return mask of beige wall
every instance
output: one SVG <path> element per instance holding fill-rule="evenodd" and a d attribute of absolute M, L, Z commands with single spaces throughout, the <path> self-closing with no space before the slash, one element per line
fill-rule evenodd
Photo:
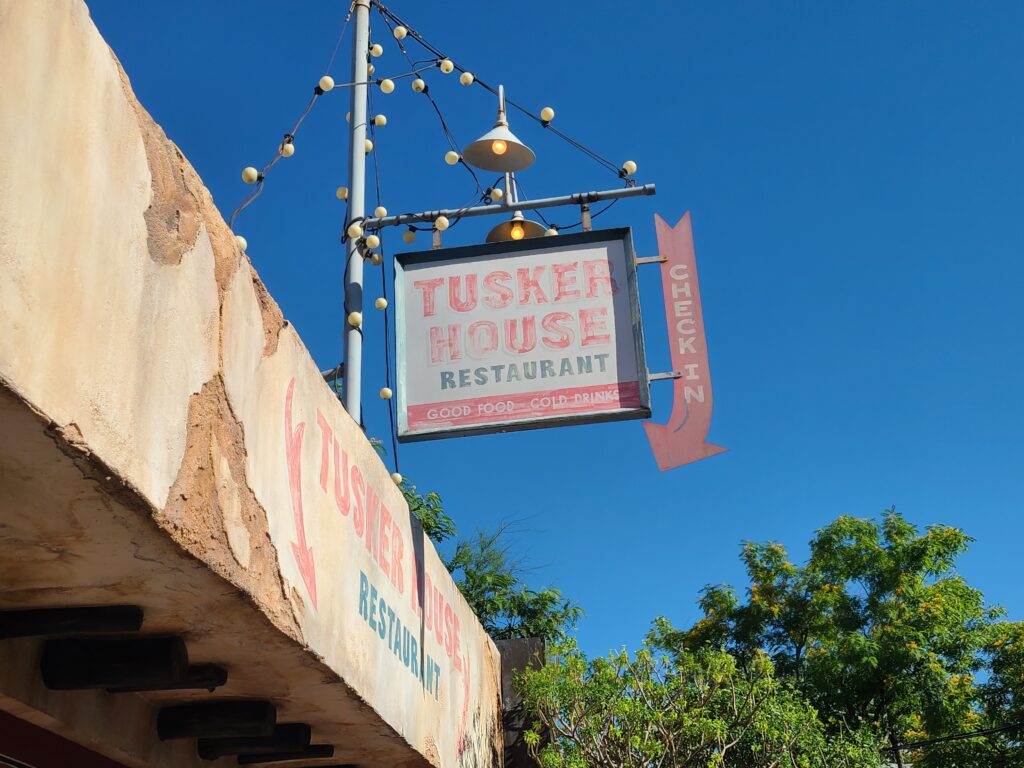
<path fill-rule="evenodd" d="M 376 712 L 384 726 L 435 766 L 491 766 L 500 752 L 498 656 L 366 439 L 319 376 L 318 369 L 242 254 L 193 169 L 136 102 L 124 75 L 78 0 L 0 0 L 0 134 L 6 138 L 0 162 L 0 384 L 23 406 L 49 420 L 64 446 L 104 466 L 139 500 L 153 532 L 207 567 L 243 602 L 259 611 L 291 647 L 323 665 L 341 686 Z M 0 521 L 14 525 L 26 509 L 0 504 Z M 0 603 L 14 605 L 22 593 L 0 587 Z M 442 621 L 440 637 L 427 624 L 436 614 Z M 380 610 L 387 616 L 381 639 Z"/>

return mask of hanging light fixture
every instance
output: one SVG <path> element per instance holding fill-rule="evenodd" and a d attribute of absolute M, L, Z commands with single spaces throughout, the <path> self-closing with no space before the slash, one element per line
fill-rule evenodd
<path fill-rule="evenodd" d="M 516 211 L 510 220 L 501 223 L 491 229 L 486 238 L 487 243 L 510 241 L 516 241 L 529 238 L 541 237 L 545 235 L 546 228 L 537 222 L 525 219 L 521 211 Z"/>
<path fill-rule="evenodd" d="M 509 129 L 506 115 L 503 85 L 499 87 L 498 94 L 499 104 L 497 120 L 491 130 L 465 148 L 462 155 L 466 162 L 483 170 L 507 173 L 522 170 L 532 165 L 535 160 L 535 153 L 518 139 Z"/>

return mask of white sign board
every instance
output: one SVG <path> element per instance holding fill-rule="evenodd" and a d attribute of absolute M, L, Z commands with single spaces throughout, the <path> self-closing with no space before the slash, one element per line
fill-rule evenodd
<path fill-rule="evenodd" d="M 399 439 L 404 441 L 588 422 L 650 417 L 649 392 L 636 281 L 635 259 L 630 229 L 617 229 L 398 255 L 396 261 Z"/>

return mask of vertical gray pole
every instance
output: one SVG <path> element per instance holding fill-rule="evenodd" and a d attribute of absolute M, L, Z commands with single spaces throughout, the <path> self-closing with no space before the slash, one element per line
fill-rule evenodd
<path fill-rule="evenodd" d="M 365 215 L 365 184 L 367 111 L 369 28 L 369 16 L 370 0 L 355 0 L 352 81 L 357 84 L 352 86 L 350 108 L 350 152 L 348 218 L 345 227 L 354 221 L 361 221 Z M 347 318 L 350 312 L 362 313 L 363 295 L 363 259 L 357 247 L 357 239 L 349 238 L 347 242 L 347 279 L 345 287 L 345 324 L 346 332 L 344 382 L 344 406 L 357 425 L 361 423 L 361 385 L 362 339 L 361 329 L 348 325 Z"/>

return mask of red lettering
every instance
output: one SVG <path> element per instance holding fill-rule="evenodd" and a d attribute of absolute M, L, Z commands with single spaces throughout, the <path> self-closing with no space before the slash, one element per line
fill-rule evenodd
<path fill-rule="evenodd" d="M 461 359 L 459 340 L 461 333 L 461 325 L 454 324 L 447 326 L 448 336 L 444 336 L 444 327 L 430 327 L 429 332 L 429 339 L 431 362 L 434 364 Z"/>
<path fill-rule="evenodd" d="M 367 485 L 366 492 L 366 519 L 364 544 L 366 550 L 374 559 L 378 561 L 379 544 L 378 537 L 379 533 L 378 524 L 380 513 L 380 499 L 372 486 Z"/>
<path fill-rule="evenodd" d="M 444 636 L 444 644 L 446 655 L 451 658 L 453 651 L 452 645 L 453 637 L 453 613 L 450 605 L 445 603 L 444 612 L 445 621 Z"/>
<path fill-rule="evenodd" d="M 469 325 L 466 338 L 467 353 L 472 357 L 478 358 L 483 357 L 497 350 L 499 343 L 499 331 L 495 322 L 486 321 L 477 321 Z"/>
<path fill-rule="evenodd" d="M 429 575 L 424 572 L 424 583 L 425 613 L 424 618 L 425 628 L 429 631 L 432 627 L 434 613 L 433 596 L 433 591 Z"/>
<path fill-rule="evenodd" d="M 580 299 L 580 292 L 577 286 L 575 288 L 577 276 L 576 271 L 578 266 L 577 262 L 563 264 L 555 264 L 551 267 L 554 278 L 555 290 L 554 301 L 557 302 L 572 299 Z"/>
<path fill-rule="evenodd" d="M 536 318 L 532 316 L 527 316 L 520 321 L 521 333 L 516 332 L 517 321 L 513 319 L 508 319 L 504 321 L 505 346 L 508 351 L 522 354 L 532 351 L 536 346 Z"/>
<path fill-rule="evenodd" d="M 428 317 L 436 314 L 436 291 L 444 282 L 442 277 L 425 280 L 418 280 L 413 282 L 413 287 L 421 291 L 422 293 L 423 316 Z"/>
<path fill-rule="evenodd" d="M 363 498 L 364 490 L 364 482 L 360 471 L 357 465 L 353 464 L 351 471 L 351 479 L 355 504 L 355 510 L 353 516 L 353 523 L 357 536 L 362 536 L 364 528 L 364 503 Z"/>
<path fill-rule="evenodd" d="M 458 276 L 449 277 L 448 283 L 449 293 L 449 300 L 451 308 L 458 312 L 465 312 L 473 310 L 477 304 L 477 274 L 470 274 L 465 277 L 465 295 L 462 295 L 459 289 L 462 282 L 462 278 Z"/>
<path fill-rule="evenodd" d="M 443 646 L 443 641 L 444 633 L 443 629 L 444 613 L 444 600 L 438 588 L 434 586 L 431 599 L 433 603 L 434 619 L 434 630 L 435 638 L 439 646 Z"/>
<path fill-rule="evenodd" d="M 596 260 L 583 261 L 583 268 L 585 279 L 585 292 L 587 298 L 596 298 L 599 293 L 599 288 L 603 288 L 606 295 L 610 296 L 616 293 L 618 289 L 617 284 L 611 276 L 611 268 L 609 262 L 600 259 Z"/>
<path fill-rule="evenodd" d="M 332 436 L 332 431 L 321 411 L 318 408 L 316 412 L 318 426 L 320 427 L 322 438 L 322 452 L 320 474 L 320 483 L 322 490 L 326 492 L 329 470 L 330 448 L 330 443 Z"/>
<path fill-rule="evenodd" d="M 519 296 L 518 304 L 523 305 L 530 303 L 531 296 L 534 296 L 536 303 L 547 303 L 547 299 L 542 290 L 539 281 L 542 273 L 545 267 L 543 265 L 538 267 L 528 268 L 521 268 L 517 269 L 517 280 Z"/>
<path fill-rule="evenodd" d="M 461 672 L 463 668 L 461 657 L 460 645 L 460 626 L 458 616 L 453 613 L 453 625 L 454 629 L 453 640 L 454 665 L 456 670 Z"/>
<path fill-rule="evenodd" d="M 390 579 L 393 585 L 397 587 L 399 594 L 404 594 L 404 578 L 402 565 L 404 554 L 404 542 L 401 530 L 397 524 L 393 523 L 391 535 L 391 566 Z M 415 584 L 415 577 L 413 581 Z"/>
<path fill-rule="evenodd" d="M 344 516 L 348 516 L 351 498 L 349 491 L 349 475 L 347 455 L 340 448 L 339 441 L 334 439 L 334 470 L 335 474 L 334 489 L 334 499 L 338 510 Z M 339 467 L 339 460 L 342 465 Z"/>
<path fill-rule="evenodd" d="M 607 307 L 602 307 L 590 309 L 583 309 L 579 311 L 579 319 L 581 330 L 581 346 L 585 347 L 597 344 L 606 344 L 610 342 L 610 335 L 607 331 Z"/>
<path fill-rule="evenodd" d="M 553 312 L 543 317 L 541 324 L 543 330 L 555 336 L 544 336 L 540 339 L 544 345 L 552 349 L 565 349 L 572 343 L 574 335 L 572 329 L 560 324 L 572 322 L 572 316 L 566 312 Z"/>
<path fill-rule="evenodd" d="M 389 551 L 390 547 L 390 534 L 392 527 L 392 516 L 382 501 L 380 509 L 380 517 L 378 539 L 379 539 L 378 558 L 378 563 L 384 574 L 390 577 Z"/>
<path fill-rule="evenodd" d="M 509 286 L 503 285 L 500 281 L 512 282 L 512 276 L 509 272 L 498 270 L 489 273 L 484 277 L 483 284 L 484 289 L 490 291 L 492 295 L 484 297 L 483 302 L 492 309 L 500 309 L 508 307 L 515 295 Z"/>

